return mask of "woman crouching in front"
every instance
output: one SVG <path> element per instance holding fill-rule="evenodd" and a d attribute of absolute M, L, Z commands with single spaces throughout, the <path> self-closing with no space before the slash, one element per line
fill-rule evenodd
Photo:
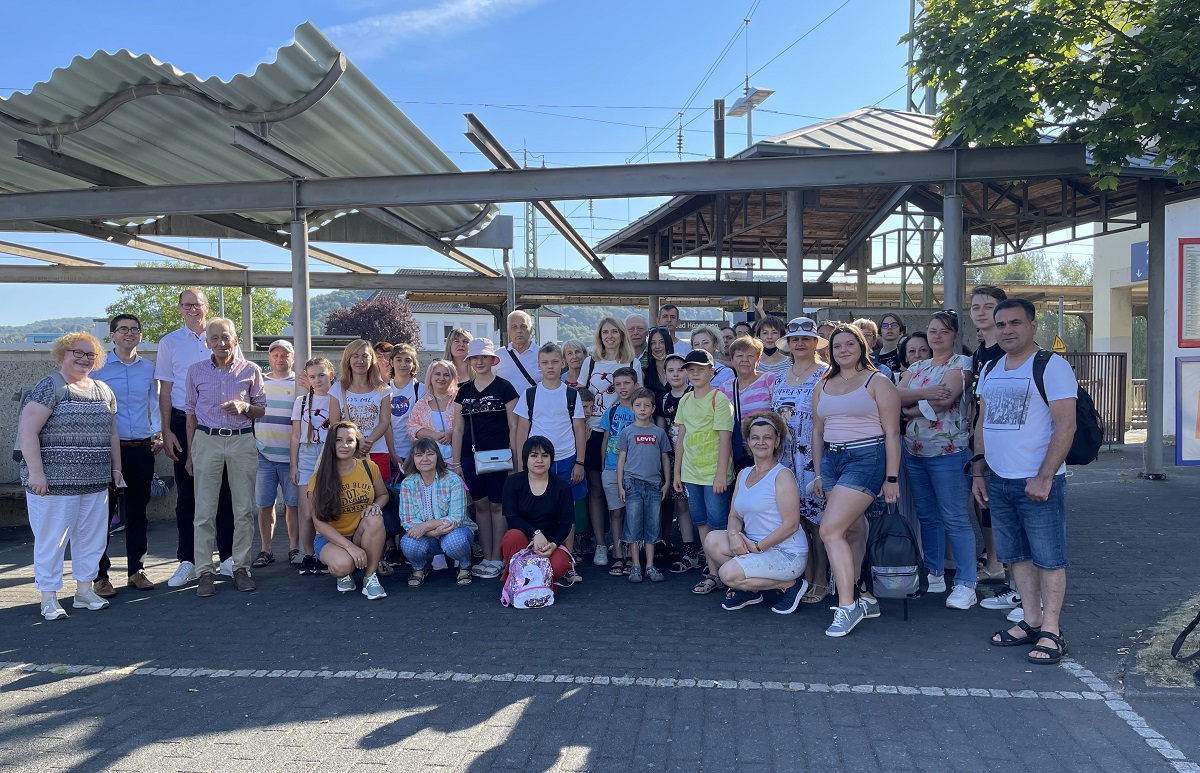
<path fill-rule="evenodd" d="M 503 494 L 503 513 L 507 520 L 508 529 L 501 542 L 503 565 L 502 584 L 507 581 L 509 564 L 514 554 L 532 544 L 535 551 L 550 562 L 556 587 L 572 566 L 571 556 L 562 545 L 574 524 L 574 503 L 570 484 L 549 472 L 554 459 L 555 450 L 550 440 L 542 436 L 536 435 L 528 438 L 522 449 L 524 472 L 511 474 L 505 482 Z"/>
<path fill-rule="evenodd" d="M 342 421 L 331 428 L 316 471 L 309 483 L 308 495 L 311 500 L 315 531 L 314 548 L 318 558 L 337 579 L 336 586 L 340 593 L 352 592 L 356 587 L 353 574 L 357 568 L 365 572 L 362 594 L 371 600 L 385 597 L 386 593 L 380 583 L 376 571 L 384 551 L 386 532 L 381 507 L 388 502 L 389 496 L 378 467 L 373 460 L 357 457 L 366 440 L 354 422 Z"/>
<path fill-rule="evenodd" d="M 740 429 L 754 464 L 739 472 L 732 500 L 727 530 L 713 530 L 705 540 L 705 550 L 719 568 L 719 577 L 729 587 L 722 608 L 731 611 L 762 602 L 765 594 L 773 602 L 772 611 L 787 615 L 795 611 L 809 584 L 802 578 L 807 561 L 808 548 L 805 536 L 800 530 L 800 493 L 792 470 L 778 462 L 787 433 L 786 425 L 777 413 L 757 412 L 745 418 Z"/>
<path fill-rule="evenodd" d="M 474 524 L 467 519 L 465 485 L 460 477 L 449 469 L 436 441 L 430 438 L 418 438 L 413 444 L 405 465 L 405 477 L 399 488 L 399 516 L 405 532 L 401 539 L 401 549 L 414 568 L 407 585 L 414 588 L 422 586 L 427 576 L 427 565 L 433 556 L 442 554 L 457 567 L 457 584 L 464 587 L 472 582 L 470 571 Z"/>

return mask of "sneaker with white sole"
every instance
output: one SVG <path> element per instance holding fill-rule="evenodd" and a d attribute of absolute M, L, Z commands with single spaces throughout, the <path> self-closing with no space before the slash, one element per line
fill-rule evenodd
<path fill-rule="evenodd" d="M 109 602 L 96 594 L 90 587 L 83 590 L 77 591 L 74 597 L 72 606 L 76 609 L 87 609 L 93 611 L 103 610 L 109 606 Z"/>
<path fill-rule="evenodd" d="M 41 614 L 45 620 L 50 621 L 67 618 L 68 614 L 62 607 L 57 598 L 42 601 L 40 610 Z"/>
<path fill-rule="evenodd" d="M 978 601 L 975 589 L 962 585 L 955 584 L 952 590 L 946 601 L 946 607 L 951 608 L 965 610 L 975 605 Z"/>
<path fill-rule="evenodd" d="M 1001 586 L 1001 587 L 996 595 L 979 600 L 979 604 L 982 608 L 994 610 L 1009 610 L 1021 606 L 1021 598 L 1018 592 L 1012 589 L 1008 585 Z"/>
<path fill-rule="evenodd" d="M 928 580 L 928 587 L 927 592 L 932 593 L 945 593 L 947 589 L 945 578 L 945 575 L 936 575 L 930 574 Z"/>
<path fill-rule="evenodd" d="M 860 597 L 857 602 L 860 606 L 863 612 L 864 619 L 871 619 L 880 617 L 881 614 L 880 605 L 877 599 L 864 597 Z"/>
<path fill-rule="evenodd" d="M 861 605 L 856 602 L 848 607 L 837 606 L 833 607 L 834 613 L 834 619 L 831 625 L 826 629 L 825 634 L 831 637 L 842 637 L 850 633 L 858 623 L 864 619 L 864 612 Z"/>
<path fill-rule="evenodd" d="M 336 579 L 336 588 L 339 593 L 347 593 L 352 592 L 356 589 L 356 585 L 352 575 L 347 575 L 347 576 Z"/>
<path fill-rule="evenodd" d="M 233 564 L 232 557 L 230 557 L 221 562 L 219 566 L 219 574 L 228 577 L 233 577 Z"/>
<path fill-rule="evenodd" d="M 606 545 L 597 545 L 594 552 L 593 561 L 593 565 L 598 566 L 607 567 L 609 562 L 608 557 L 608 551 Z"/>
<path fill-rule="evenodd" d="M 177 569 L 167 582 L 168 587 L 181 587 L 191 581 L 195 576 L 195 565 L 190 561 L 182 561 Z"/>
<path fill-rule="evenodd" d="M 380 582 L 376 573 L 372 573 L 365 578 L 362 593 L 369 600 L 381 599 L 387 596 L 386 592 Z"/>

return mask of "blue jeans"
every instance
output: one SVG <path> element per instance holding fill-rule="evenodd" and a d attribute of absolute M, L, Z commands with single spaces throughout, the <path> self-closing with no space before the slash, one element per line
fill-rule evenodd
<path fill-rule="evenodd" d="M 627 474 L 624 478 L 625 497 L 625 513 L 621 538 L 626 544 L 656 544 L 661 538 L 661 526 L 662 482 L 645 481 Z"/>
<path fill-rule="evenodd" d="M 993 474 L 987 480 L 997 557 L 1002 563 L 1012 563 L 1031 560 L 1038 569 L 1048 570 L 1067 569 L 1066 541 L 1065 474 L 1056 475 L 1047 502 L 1036 502 L 1025 496 L 1026 479 L 1007 479 Z"/>
<path fill-rule="evenodd" d="M 703 485 L 684 482 L 684 486 L 687 494 L 692 522 L 697 526 L 705 526 L 714 530 L 722 530 L 727 528 L 733 484 L 730 484 L 722 494 L 715 494 L 712 485 Z"/>
<path fill-rule="evenodd" d="M 975 559 L 976 551 L 974 532 L 968 517 L 968 478 L 962 473 L 970 451 L 964 450 L 957 453 L 932 457 L 917 457 L 905 451 L 904 458 L 908 481 L 921 527 L 921 538 L 925 567 L 932 575 L 944 575 L 944 544 L 948 534 L 957 567 L 954 584 L 972 588 L 976 587 Z"/>
<path fill-rule="evenodd" d="M 269 460 L 260 453 L 257 454 L 257 472 L 255 488 L 255 505 L 260 508 L 273 506 L 276 502 L 277 489 L 282 487 L 283 501 L 286 506 L 298 506 L 298 487 L 292 483 L 290 475 L 291 469 L 289 462 L 277 462 Z"/>
<path fill-rule="evenodd" d="M 461 526 L 440 537 L 427 536 L 417 539 L 402 535 L 400 547 L 403 553 L 412 563 L 415 570 L 424 571 L 431 557 L 443 552 L 458 568 L 469 568 L 471 564 L 471 546 L 473 539 L 472 531 L 467 527 Z"/>

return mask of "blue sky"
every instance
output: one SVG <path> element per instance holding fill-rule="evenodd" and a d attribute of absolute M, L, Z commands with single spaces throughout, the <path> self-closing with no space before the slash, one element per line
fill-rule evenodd
<path fill-rule="evenodd" d="M 0 71 L 0 96 L 26 90 L 72 60 L 100 49 L 143 52 L 204 77 L 248 72 L 290 41 L 295 26 L 311 19 L 429 136 L 464 170 L 490 167 L 463 136 L 464 112 L 475 112 L 517 157 L 527 148 L 533 165 L 581 165 L 675 160 L 678 114 L 683 111 L 684 161 L 709 157 L 713 146 L 711 107 L 714 97 L 737 98 L 748 66 L 752 84 L 777 90 L 754 118 L 754 137 L 761 139 L 869 105 L 904 108 L 906 49 L 896 41 L 907 29 L 908 3 L 901 0 L 647 0 L 345 0 L 122 4 L 119 16 L 105 3 L 69 3 L 58 8 L 52 35 L 38 14 L 10 15 L 6 27 L 6 55 Z M 97 315 L 116 298 L 115 287 L 55 288 L 3 285 L 0 324 L 19 324 L 48 316 Z M 607 201 L 560 203 L 585 238 L 594 241 L 641 215 L 657 202 L 648 199 Z M 65 236 L 0 237 L 126 266 L 145 258 L 144 254 Z M 336 251 L 388 270 L 401 266 L 441 268 L 453 265 L 428 250 L 355 248 L 337 244 Z M 260 268 L 284 270 L 289 263 L 286 251 L 257 244 L 223 242 L 223 257 Z M 553 268 L 582 268 L 584 263 L 541 223 L 540 263 Z M 745 146 L 745 119 L 728 119 L 726 148 L 731 154 Z M 611 265 L 617 270 L 644 268 L 644 260 L 621 257 Z M 216 254 L 214 241 L 180 241 L 192 250 Z M 521 244 L 521 207 L 505 207 L 517 217 L 517 243 Z M 499 254 L 476 252 L 482 261 L 499 262 Z"/>

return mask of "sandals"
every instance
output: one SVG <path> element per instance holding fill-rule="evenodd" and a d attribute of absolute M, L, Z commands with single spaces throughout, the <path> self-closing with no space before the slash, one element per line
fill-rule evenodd
<path fill-rule="evenodd" d="M 719 589 L 723 589 L 725 586 L 718 576 L 705 573 L 701 581 L 693 587 L 692 593 L 696 595 L 707 595 Z"/>
<path fill-rule="evenodd" d="M 609 575 L 619 577 L 624 575 L 627 573 L 626 568 L 628 565 L 628 559 L 616 558 L 609 567 L 608 571 Z"/>
<path fill-rule="evenodd" d="M 1045 631 L 1041 631 L 1036 639 L 1049 639 L 1055 646 L 1035 645 L 1026 658 L 1028 662 L 1039 665 L 1054 665 L 1059 663 L 1068 652 L 1065 642 L 1061 634 L 1056 634 Z M 1035 657 L 1032 653 L 1042 653 L 1047 657 Z"/>
<path fill-rule="evenodd" d="M 381 560 L 378 565 L 377 572 L 379 576 L 384 577 L 394 576 L 395 570 L 386 560 Z"/>
<path fill-rule="evenodd" d="M 812 584 L 801 598 L 802 603 L 811 604 L 819 603 L 825 599 L 829 594 L 829 586 L 821 584 Z"/>
<path fill-rule="evenodd" d="M 407 581 L 407 585 L 412 588 L 418 588 L 422 586 L 426 578 L 426 572 L 423 570 L 413 570 L 412 574 Z"/>
<path fill-rule="evenodd" d="M 1007 629 L 997 631 L 994 635 L 999 637 L 999 642 L 993 638 L 988 640 L 992 646 L 1005 647 L 1035 644 L 1040 637 L 1051 635 L 1042 633 L 1039 627 L 1030 626 L 1023 621 L 1019 621 L 1016 626 L 1025 632 L 1025 636 L 1019 638 L 1011 635 Z"/>
<path fill-rule="evenodd" d="M 457 586 L 464 587 L 469 585 L 473 582 L 469 568 L 459 568 L 456 580 Z"/>
<path fill-rule="evenodd" d="M 276 561 L 272 553 L 265 551 L 260 551 L 252 563 L 252 567 L 257 568 L 263 568 Z"/>

